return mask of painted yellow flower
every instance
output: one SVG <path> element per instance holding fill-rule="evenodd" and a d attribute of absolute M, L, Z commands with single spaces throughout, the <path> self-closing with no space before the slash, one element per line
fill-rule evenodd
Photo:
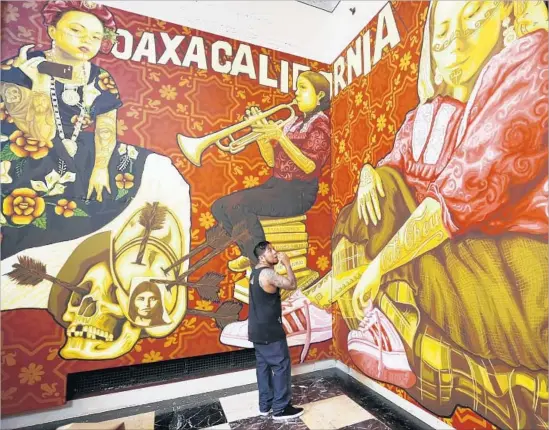
<path fill-rule="evenodd" d="M 162 85 L 159 92 L 161 97 L 167 100 L 174 100 L 177 96 L 177 91 L 175 87 L 171 85 Z"/>
<path fill-rule="evenodd" d="M 323 271 L 327 269 L 329 266 L 329 261 L 327 257 L 325 256 L 321 256 L 317 259 L 316 263 L 317 267 L 321 270 Z"/>
<path fill-rule="evenodd" d="M 116 95 L 118 94 L 118 90 L 116 84 L 109 73 L 105 71 L 104 71 L 98 75 L 98 84 L 100 88 L 104 91 L 107 91 L 111 93 Z"/>
<path fill-rule="evenodd" d="M 383 131 L 385 129 L 386 125 L 386 118 L 384 114 L 381 114 L 377 119 L 377 128 L 379 132 Z"/>
<path fill-rule="evenodd" d="M 43 158 L 48 154 L 50 149 L 54 147 L 52 141 L 40 141 L 31 137 L 19 130 L 15 130 L 9 137 L 11 151 L 17 156 L 21 158 L 31 157 L 33 159 L 37 160 Z"/>
<path fill-rule="evenodd" d="M 215 220 L 213 216 L 210 212 L 205 212 L 200 215 L 199 219 L 199 223 L 201 227 L 208 229 L 212 227 L 215 223 Z"/>
<path fill-rule="evenodd" d="M 42 365 L 38 365 L 34 363 L 30 363 L 28 367 L 22 367 L 18 376 L 21 384 L 33 385 L 37 382 L 41 381 L 42 377 L 45 373 Z"/>
<path fill-rule="evenodd" d="M 42 215 L 45 210 L 45 202 L 43 198 L 39 196 L 34 190 L 27 188 L 17 188 L 3 200 L 2 211 L 6 216 L 10 216 L 13 223 L 19 225 L 27 225 L 29 224 Z"/>
<path fill-rule="evenodd" d="M 360 92 L 355 96 L 355 105 L 358 106 L 361 104 L 362 104 L 363 98 L 363 94 L 364 93 Z"/>
<path fill-rule="evenodd" d="M 243 179 L 243 184 L 245 188 L 249 188 L 260 185 L 259 184 L 259 178 L 254 176 L 245 176 L 244 181 Z"/>
<path fill-rule="evenodd" d="M 57 203 L 56 207 L 55 208 L 55 213 L 58 215 L 63 216 L 67 218 L 71 217 L 74 215 L 74 211 L 77 207 L 77 206 L 76 202 L 67 200 L 68 199 L 60 199 Z"/>
<path fill-rule="evenodd" d="M 210 301 L 204 300 L 197 300 L 195 306 L 195 307 L 197 310 L 201 310 L 208 311 L 213 310 L 214 307 Z"/>
<path fill-rule="evenodd" d="M 160 352 L 158 352 L 153 350 L 149 352 L 151 353 L 145 353 L 143 359 L 142 358 L 142 363 L 150 363 L 159 361 L 163 360 L 163 357 Z"/>
<path fill-rule="evenodd" d="M 339 153 L 341 154 L 345 152 L 346 150 L 346 142 L 343 140 L 342 139 L 339 143 Z"/>
<path fill-rule="evenodd" d="M 117 122 L 117 133 L 121 136 L 123 136 L 125 131 L 129 130 L 128 129 L 128 126 L 126 125 L 123 119 L 118 119 Z"/>
<path fill-rule="evenodd" d="M 120 173 L 115 176 L 115 180 L 116 186 L 120 189 L 131 189 L 134 185 L 134 177 L 135 176 L 130 173 Z"/>
<path fill-rule="evenodd" d="M 409 65 L 410 65 L 411 59 L 411 54 L 408 50 L 400 60 L 399 68 L 403 71 L 405 71 L 407 70 Z"/>
<path fill-rule="evenodd" d="M 14 63 L 14 59 L 10 59 L 0 65 L 0 70 L 5 70 L 3 71 L 9 70 L 13 67 Z M 8 6 L 9 8 L 9 5 Z"/>
<path fill-rule="evenodd" d="M 319 185 L 319 191 L 318 191 L 320 195 L 325 196 L 328 194 L 329 190 L 329 186 L 327 183 L 323 182 L 322 181 Z"/>

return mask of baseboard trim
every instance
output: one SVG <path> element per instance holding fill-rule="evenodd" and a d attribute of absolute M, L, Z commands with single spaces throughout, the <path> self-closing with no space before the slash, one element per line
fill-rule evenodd
<path fill-rule="evenodd" d="M 431 427 L 438 430 L 454 429 L 454 427 L 450 426 L 433 415 L 426 411 L 409 402 L 395 393 L 389 390 L 370 378 L 350 367 L 338 360 L 336 362 L 336 368 L 348 374 L 356 380 L 373 391 L 382 396 L 387 400 L 415 417 Z"/>
<path fill-rule="evenodd" d="M 1 420 L 1 429 L 18 429 L 37 425 L 43 423 L 48 423 L 76 418 L 87 415 L 103 413 L 114 410 L 138 406 L 186 396 L 199 394 L 256 383 L 256 374 L 254 368 L 240 371 L 182 381 L 120 392 L 106 394 L 70 401 L 61 407 L 44 411 L 6 417 Z M 306 363 L 294 366 L 291 371 L 294 376 L 332 368 L 338 368 L 402 409 L 415 416 L 426 424 L 437 429 L 453 429 L 432 415 L 412 404 L 341 362 L 333 358 L 312 363 Z"/>

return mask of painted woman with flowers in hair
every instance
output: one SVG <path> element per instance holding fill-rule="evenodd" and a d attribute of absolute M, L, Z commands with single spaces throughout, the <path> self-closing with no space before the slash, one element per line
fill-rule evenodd
<path fill-rule="evenodd" d="M 116 85 L 109 73 L 91 62 L 98 53 L 110 54 L 115 39 L 116 23 L 108 8 L 91 2 L 69 1 L 50 1 L 43 7 L 42 14 L 51 42 L 51 49 L 44 52 L 31 50 L 33 45 L 22 46 L 17 56 L 2 62 L 1 100 L 2 138 L 2 224 L 3 228 L 2 257 L 6 258 L 24 249 L 72 239 L 94 231 L 108 223 L 120 213 L 134 197 L 139 187 L 148 151 L 117 142 L 117 111 L 122 105 Z M 39 72 L 39 65 L 45 61 L 72 66 L 72 77 L 64 79 Z"/>
<path fill-rule="evenodd" d="M 337 249 L 361 248 L 364 261 L 347 280 L 334 279 L 333 296 L 340 297 L 339 304 L 349 329 L 347 349 L 355 365 L 368 376 L 408 389 L 407 393 L 438 416 L 452 416 L 457 406 L 470 408 L 500 428 L 547 428 L 549 397 L 547 388 L 549 312 L 547 286 L 549 279 L 547 206 L 548 202 L 548 12 L 543 1 L 432 1 L 428 5 L 418 77 L 419 105 L 408 113 L 396 136 L 393 148 L 376 166 L 364 165 L 355 201 L 341 210 L 333 232 L 334 267 L 343 260 Z M 345 278 L 347 267 L 339 270 Z"/>

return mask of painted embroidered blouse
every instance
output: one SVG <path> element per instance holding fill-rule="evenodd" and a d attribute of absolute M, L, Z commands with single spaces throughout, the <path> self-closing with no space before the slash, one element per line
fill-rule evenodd
<path fill-rule="evenodd" d="M 310 181 L 319 177 L 322 169 L 328 158 L 330 153 L 330 124 L 328 116 L 322 112 L 318 112 L 308 121 L 304 124 L 304 117 L 298 117 L 292 122 L 286 125 L 284 131 L 289 140 L 300 149 L 303 154 L 314 162 L 316 167 L 314 171 L 308 174 L 304 172 L 294 163 L 279 144 L 275 140 L 274 153 L 274 157 L 275 163 L 272 176 L 289 181 L 294 180 Z"/>
<path fill-rule="evenodd" d="M 104 193 L 102 203 L 93 196 L 89 201 L 86 196 L 95 158 L 95 122 L 98 116 L 118 108 L 122 105 L 115 82 L 109 73 L 92 63 L 88 84 L 77 89 L 87 111 L 83 119 L 82 129 L 77 138 L 78 150 L 73 158 L 68 154 L 57 131 L 51 142 L 39 142 L 18 128 L 8 110 L 6 100 L 0 100 L 1 140 L 1 176 L 3 204 L 0 222 L 3 228 L 2 245 L 4 259 L 24 249 L 72 239 L 96 230 L 111 221 L 129 204 L 139 188 L 146 158 L 150 151 L 118 141 L 108 164 L 111 194 Z M 31 89 L 33 82 L 17 67 L 13 66 L 13 58 L 2 62 L 2 84 L 14 84 L 12 93 L 6 91 L 3 97 L 18 97 L 17 87 Z M 66 136 L 71 137 L 80 111 L 79 107 L 65 104 L 62 97 L 63 85 L 56 80 L 55 89 L 59 106 L 60 119 Z M 42 51 L 34 51 L 28 57 L 45 56 Z"/>
<path fill-rule="evenodd" d="M 548 232 L 548 127 L 548 32 L 539 30 L 517 40 L 492 58 L 481 72 L 467 105 L 448 97 L 440 96 L 409 113 L 395 140 L 394 148 L 377 166 L 392 166 L 403 173 L 405 180 L 415 191 L 418 202 L 430 196 L 439 201 L 442 207 L 445 225 L 450 235 L 459 235 L 474 231 L 495 235 L 505 232 L 519 232 L 546 236 Z"/>

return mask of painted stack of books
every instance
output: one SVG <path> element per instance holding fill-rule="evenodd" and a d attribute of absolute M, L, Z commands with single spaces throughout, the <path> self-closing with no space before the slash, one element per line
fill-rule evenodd
<path fill-rule="evenodd" d="M 308 239 L 308 235 L 305 223 L 306 215 L 286 218 L 264 218 L 260 221 L 265 232 L 266 240 L 272 243 L 274 248 L 278 251 L 284 252 L 289 256 L 290 260 L 291 266 L 297 278 L 298 288 L 302 290 L 306 288 L 316 281 L 319 277 L 319 273 L 307 267 Z M 236 282 L 234 290 L 234 298 L 248 304 L 249 300 L 249 276 L 252 268 L 246 269 L 246 277 Z M 282 264 L 278 264 L 275 269 L 278 273 L 282 275 L 286 274 L 286 270 Z M 291 292 L 283 291 L 281 294 L 283 301 Z"/>

